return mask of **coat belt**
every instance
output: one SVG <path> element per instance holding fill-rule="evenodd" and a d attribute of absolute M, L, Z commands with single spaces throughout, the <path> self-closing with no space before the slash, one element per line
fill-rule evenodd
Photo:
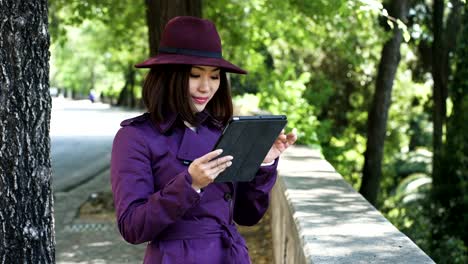
<path fill-rule="evenodd" d="M 167 227 L 163 232 L 158 235 L 156 239 L 160 241 L 175 240 L 185 240 L 205 238 L 211 238 L 220 237 L 223 243 L 223 247 L 227 248 L 230 252 L 230 258 L 227 259 L 232 263 L 235 263 L 236 255 L 237 250 L 234 250 L 235 241 L 243 245 L 243 240 L 238 232 L 236 226 L 228 224 L 208 223 L 180 220 L 175 223 Z"/>

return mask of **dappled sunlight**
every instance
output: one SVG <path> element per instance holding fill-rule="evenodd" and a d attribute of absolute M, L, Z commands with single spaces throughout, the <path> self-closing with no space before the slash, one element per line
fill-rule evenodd
<path fill-rule="evenodd" d="M 115 243 L 111 242 L 112 241 L 105 241 L 103 242 L 97 242 L 88 244 L 87 246 L 91 247 L 95 247 L 110 246 Z"/>

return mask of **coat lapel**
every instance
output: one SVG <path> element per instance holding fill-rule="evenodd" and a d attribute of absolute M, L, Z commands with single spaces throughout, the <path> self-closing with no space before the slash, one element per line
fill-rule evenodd
<path fill-rule="evenodd" d="M 202 125 L 199 128 L 198 134 L 186 126 L 180 147 L 177 154 L 177 158 L 183 161 L 191 162 L 196 159 L 204 155 L 213 150 L 215 144 L 221 133 L 221 131 L 214 130 Z"/>

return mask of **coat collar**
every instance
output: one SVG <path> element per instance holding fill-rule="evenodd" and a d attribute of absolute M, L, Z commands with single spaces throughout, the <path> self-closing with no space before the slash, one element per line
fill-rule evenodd
<path fill-rule="evenodd" d="M 156 124 L 156 126 L 159 130 L 161 133 L 165 133 L 174 126 L 174 125 L 179 118 L 180 120 L 179 114 L 172 112 L 171 112 L 164 115 L 164 119 L 163 121 Z M 196 115 L 200 118 L 200 124 L 205 124 L 203 123 L 207 122 L 212 125 L 221 130 L 223 126 L 221 122 L 215 118 L 214 118 L 206 109 Z"/>
<path fill-rule="evenodd" d="M 217 140 L 221 134 L 221 131 L 217 129 L 213 129 L 207 126 L 202 125 L 198 127 L 198 133 L 193 131 L 189 128 L 185 127 L 183 136 L 177 154 L 177 158 L 183 161 L 191 162 L 196 159 L 212 151 L 215 145 Z"/>

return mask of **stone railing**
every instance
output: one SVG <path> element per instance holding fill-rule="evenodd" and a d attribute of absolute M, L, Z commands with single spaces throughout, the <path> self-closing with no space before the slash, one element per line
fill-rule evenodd
<path fill-rule="evenodd" d="M 276 264 L 291 263 L 295 264 L 308 263 L 435 263 L 423 251 L 406 236 L 398 230 L 344 180 L 334 169 L 318 152 L 305 147 L 292 147 L 283 155 L 278 169 L 280 176 L 273 190 L 271 207 L 272 217 L 272 231 L 274 258 Z"/>

